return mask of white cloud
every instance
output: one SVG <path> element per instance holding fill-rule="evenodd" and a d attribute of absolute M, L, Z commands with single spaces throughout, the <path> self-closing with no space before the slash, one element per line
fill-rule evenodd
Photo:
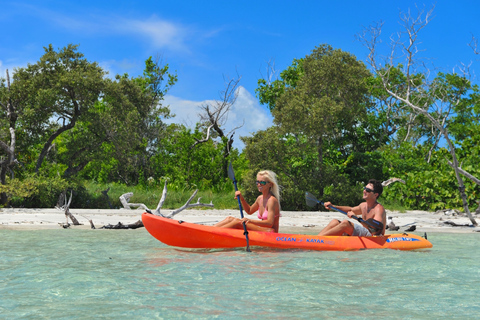
<path fill-rule="evenodd" d="M 145 21 L 143 20 L 125 19 L 121 23 L 112 23 L 112 29 L 122 33 L 128 33 L 147 38 L 149 43 L 150 43 L 156 48 L 167 48 L 176 51 L 185 51 L 186 47 L 185 43 L 189 33 L 190 33 L 188 29 L 182 25 L 159 19 L 158 17 L 154 16 Z"/>
<path fill-rule="evenodd" d="M 169 123 L 177 123 L 185 125 L 187 127 L 194 129 L 197 122 L 199 118 L 198 114 L 200 111 L 199 106 L 205 102 L 200 102 L 188 100 L 184 100 L 180 98 L 170 95 L 166 95 L 164 100 L 164 104 L 169 105 L 172 113 L 176 115 L 174 118 L 168 119 L 164 122 Z"/>
<path fill-rule="evenodd" d="M 59 26 L 63 30 L 70 30 L 77 33 L 96 37 L 117 35 L 124 36 L 130 36 L 136 39 L 141 39 L 155 49 L 160 49 L 169 50 L 177 52 L 189 52 L 186 44 L 189 38 L 202 36 L 197 34 L 197 30 L 182 24 L 162 19 L 153 14 L 149 17 L 133 18 L 121 16 L 113 14 L 98 12 L 90 12 L 82 11 L 65 13 L 35 5 L 26 5 L 22 7 L 24 11 L 42 19 L 47 23 Z"/>
<path fill-rule="evenodd" d="M 234 147 L 240 150 L 245 146 L 239 137 L 242 136 L 252 136 L 252 134 L 260 130 L 263 130 L 273 125 L 273 118 L 269 112 L 260 106 L 258 102 L 243 86 L 238 87 L 238 96 L 228 115 L 228 119 L 225 124 L 225 132 L 229 132 L 235 128 L 243 124 L 242 128 L 235 129 L 234 142 Z M 199 108 L 202 104 L 211 103 L 209 100 L 201 101 L 193 101 L 185 100 L 170 95 L 166 95 L 164 103 L 170 105 L 170 109 L 176 116 L 172 119 L 165 121 L 168 123 L 179 123 L 193 129 L 198 121 L 200 109 Z"/>

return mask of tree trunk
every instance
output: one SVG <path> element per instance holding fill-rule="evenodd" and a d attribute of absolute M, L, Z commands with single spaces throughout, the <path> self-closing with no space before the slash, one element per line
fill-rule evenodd
<path fill-rule="evenodd" d="M 7 184 L 6 183 L 6 169 L 8 168 L 3 163 L 0 169 L 0 183 L 3 185 Z M 0 193 L 0 204 L 3 206 L 7 204 L 8 202 L 8 198 L 6 193 L 5 192 L 1 192 L 3 193 Z"/>

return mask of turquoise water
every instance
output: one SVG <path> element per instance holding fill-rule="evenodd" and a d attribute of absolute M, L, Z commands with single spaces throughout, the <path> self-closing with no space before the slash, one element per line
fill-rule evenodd
<path fill-rule="evenodd" d="M 318 319 L 338 318 L 353 319 L 480 319 L 480 234 L 430 234 L 429 239 L 435 247 L 424 251 L 406 252 L 387 250 L 372 250 L 353 252 L 280 251 L 255 249 L 249 254 L 243 250 L 192 251 L 167 247 L 150 236 L 145 229 L 129 230 L 0 230 L 0 319 L 7 319 L 205 319 L 215 318 L 224 319 L 289 319 L 293 318 Z"/>

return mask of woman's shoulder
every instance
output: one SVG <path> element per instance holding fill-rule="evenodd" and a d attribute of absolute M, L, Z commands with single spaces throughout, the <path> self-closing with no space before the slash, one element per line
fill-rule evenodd
<path fill-rule="evenodd" d="M 279 203 L 278 200 L 275 196 L 271 195 L 270 195 L 267 201 L 267 203 L 277 204 Z"/>

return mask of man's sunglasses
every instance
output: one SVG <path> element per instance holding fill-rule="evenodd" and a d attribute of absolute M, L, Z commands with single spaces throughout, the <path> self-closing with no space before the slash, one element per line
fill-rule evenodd
<path fill-rule="evenodd" d="M 365 187 L 364 186 L 364 190 L 369 193 L 371 193 L 375 191 L 369 188 Z"/>
<path fill-rule="evenodd" d="M 256 184 L 260 184 L 260 185 L 264 186 L 269 182 L 265 181 L 258 181 L 257 179 Z"/>

